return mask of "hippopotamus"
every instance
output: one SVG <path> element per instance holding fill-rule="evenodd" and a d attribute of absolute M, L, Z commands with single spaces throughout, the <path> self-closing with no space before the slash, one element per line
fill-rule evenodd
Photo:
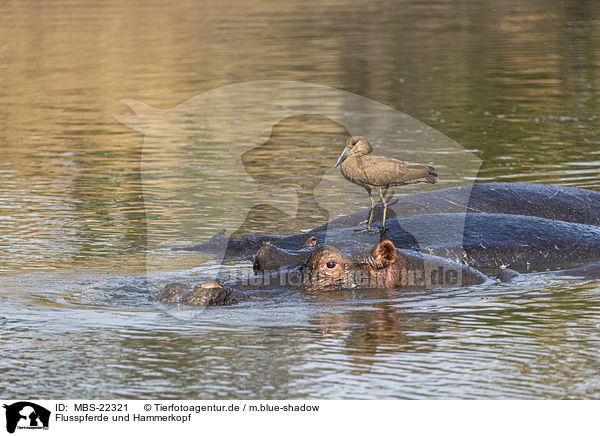
<path fill-rule="evenodd" d="M 383 240 L 369 251 L 355 258 L 349 257 L 331 245 L 321 245 L 312 251 L 303 264 L 298 267 L 263 275 L 258 279 L 243 280 L 227 285 L 208 283 L 196 285 L 193 289 L 182 283 L 172 283 L 165 286 L 156 299 L 161 302 L 202 306 L 234 304 L 250 296 L 240 291 L 263 290 L 269 288 L 296 288 L 306 292 L 320 292 L 356 288 L 374 288 L 431 289 L 473 285 L 482 283 L 488 278 L 474 268 L 436 256 L 398 248 L 389 240 Z"/>
<path fill-rule="evenodd" d="M 401 248 L 419 248 L 416 239 L 403 229 L 418 229 L 420 233 L 436 235 L 427 239 L 428 247 L 419 247 L 425 249 L 444 248 L 453 252 L 464 243 L 456 238 L 464 226 L 465 249 L 478 246 L 489 247 L 494 241 L 503 245 L 503 250 L 512 250 L 521 246 L 529 246 L 535 251 L 545 242 L 551 247 L 556 239 L 568 244 L 582 230 L 586 233 L 600 224 L 600 193 L 583 189 L 524 183 L 486 183 L 449 188 L 397 198 L 390 201 L 388 215 L 398 217 L 383 236 L 391 240 Z M 228 238 L 221 232 L 207 242 L 177 250 L 223 253 L 231 257 L 250 258 L 266 241 L 283 250 L 297 250 L 306 240 L 308 233 L 322 243 L 326 237 L 338 244 L 354 245 L 370 239 L 352 233 L 352 228 L 358 226 L 369 215 L 369 209 L 354 214 L 339 218 L 299 235 L 251 235 L 240 238 Z M 557 249 L 558 258 L 555 263 L 561 263 L 566 255 L 565 250 Z M 501 263 L 512 264 L 510 256 L 496 256 L 496 260 L 503 258 Z M 375 219 L 381 218 L 381 208 L 375 208 Z M 582 224 L 583 228 L 567 223 Z M 514 236 L 514 228 L 520 237 Z"/>
<path fill-rule="evenodd" d="M 440 213 L 495 213 L 530 216 L 583 224 L 600 225 L 600 192 L 568 187 L 528 183 L 492 182 L 494 183 L 471 184 L 397 197 L 388 202 L 388 217 Z M 367 218 L 370 210 L 366 209 L 337 219 L 313 230 L 318 230 L 324 227 L 354 227 Z M 382 208 L 379 204 L 374 211 L 374 222 L 382 219 Z"/>
<path fill-rule="evenodd" d="M 401 217 L 387 223 L 389 227 L 384 237 L 392 241 L 398 248 L 418 250 L 464 263 L 476 268 L 498 269 L 502 266 L 508 266 L 521 272 L 569 266 L 600 259 L 600 226 L 595 226 L 521 215 L 479 213 L 473 214 L 441 213 Z M 267 271 L 302 264 L 310 254 L 310 247 L 299 250 L 307 234 L 285 236 L 257 235 L 240 238 L 230 238 L 228 242 L 229 252 L 243 258 L 254 259 L 254 271 Z M 353 257 L 373 242 L 372 235 L 356 232 L 359 226 L 317 230 L 312 234 L 319 242 L 332 241 L 336 248 Z M 210 250 L 214 238 L 205 245 L 195 247 Z M 226 237 L 220 235 L 216 237 L 226 243 Z"/>
<path fill-rule="evenodd" d="M 166 285 L 156 298 L 160 303 L 183 304 L 194 306 L 216 306 L 236 304 L 253 296 L 260 297 L 260 292 L 269 289 L 296 289 L 306 292 L 329 292 L 338 290 L 355 288 L 417 290 L 424 289 L 451 288 L 481 284 L 491 279 L 478 270 L 467 265 L 437 256 L 408 249 L 398 249 L 391 240 L 383 240 L 365 255 L 352 258 L 331 245 L 323 244 L 310 251 L 300 266 L 280 269 L 269 273 L 261 273 L 258 278 L 251 278 L 224 285 L 216 283 L 203 283 L 192 287 L 183 283 L 171 283 Z M 556 272 L 557 275 L 588 278 L 600 278 L 600 261 L 589 264 Z M 502 266 L 496 278 L 501 282 L 509 282 L 520 275 L 517 271 Z"/>
<path fill-rule="evenodd" d="M 530 183 L 496 183 L 472 184 L 447 188 L 395 198 L 388 202 L 388 218 L 443 213 L 473 214 L 482 213 L 520 215 L 583 224 L 600 225 L 600 193 L 583 189 Z M 296 249 L 306 240 L 306 234 L 295 237 L 275 235 L 252 235 L 235 240 L 225 237 L 223 231 L 205 243 L 176 249 L 176 250 L 209 252 L 221 250 L 225 243 L 232 255 L 242 255 L 256 252 L 265 240 L 276 241 L 282 249 Z M 369 208 L 356 213 L 339 218 L 313 229 L 307 233 L 315 235 L 332 229 L 354 227 L 365 221 L 369 214 Z M 379 204 L 374 211 L 374 221 L 382 219 L 382 209 Z"/>
<path fill-rule="evenodd" d="M 275 247 L 268 241 L 264 242 L 258 251 L 253 257 L 253 268 L 256 274 L 280 269 L 288 266 L 299 265 L 305 261 L 310 255 L 317 244 L 318 238 L 313 235 L 309 235 L 300 250 L 293 251 L 289 251 Z"/>
<path fill-rule="evenodd" d="M 600 273 L 600 267 L 581 269 L 582 264 L 600 259 L 600 193 L 580 189 L 523 183 L 488 183 L 445 189 L 398 198 L 389 202 L 388 214 L 396 218 L 389 221 L 390 226 L 382 236 L 383 240 L 365 258 L 362 254 L 373 242 L 372 237 L 355 231 L 368 214 L 367 210 L 333 220 L 306 233 L 294 235 L 254 235 L 238 238 L 226 238 L 222 232 L 207 242 L 182 249 L 187 251 L 222 252 L 226 249 L 228 256 L 253 259 L 255 272 L 281 288 L 290 284 L 270 280 L 280 274 L 269 271 L 295 271 L 298 288 L 310 291 L 322 291 L 347 286 L 403 287 L 392 271 L 412 262 L 421 262 L 448 270 L 461 271 L 460 277 L 477 277 L 480 282 L 486 278 L 479 270 L 493 272 L 501 271 L 499 279 L 509 281 L 520 272 L 570 268 L 570 275 L 593 276 Z M 161 291 L 158 300 L 193 304 L 198 301 L 214 304 L 231 304 L 245 297 L 238 291 L 250 288 L 241 282 L 225 286 L 213 284 L 188 291 L 181 285 L 173 295 L 173 289 Z M 396 257 L 385 269 L 388 280 L 371 281 L 366 284 L 354 278 L 356 270 L 377 278 L 377 250 L 384 243 L 386 248 L 393 244 Z M 336 265 L 344 264 L 343 276 L 335 279 L 335 286 L 331 286 L 331 280 L 313 282 L 314 271 L 330 272 L 320 261 L 329 256 L 337 257 Z M 477 282 L 461 279 L 455 284 L 460 286 Z M 375 219 L 381 216 L 381 209 L 375 209 Z M 446 280 L 441 283 L 446 286 L 455 285 Z M 433 283 L 421 283 L 426 288 Z"/>
<path fill-rule="evenodd" d="M 385 236 L 395 243 L 398 247 L 419 250 L 464 263 L 476 268 L 496 269 L 506 265 L 521 272 L 569 266 L 600 259 L 600 227 L 527 216 L 479 213 L 463 215 L 459 214 L 439 214 L 417 215 L 399 218 L 391 224 Z M 254 271 L 264 271 L 301 264 L 308 256 L 311 251 L 282 249 L 272 244 L 263 244 L 254 257 Z M 326 237 L 340 242 L 337 247 L 349 253 L 361 246 L 363 240 L 361 234 L 351 234 L 354 228 L 330 230 Z M 406 232 L 405 228 L 419 228 L 420 240 L 428 245 L 418 245 L 414 238 L 414 233 Z M 457 234 L 464 223 L 462 239 L 447 238 L 447 234 Z M 324 237 L 324 233 L 318 232 L 317 237 Z M 239 245 L 243 241 L 233 241 Z"/>
<path fill-rule="evenodd" d="M 566 269 L 552 272 L 554 274 L 560 276 L 566 276 L 580 278 L 596 279 L 600 278 L 600 261 L 596 261 L 591 263 L 573 268 Z M 516 271 L 509 268 L 503 268 L 496 277 L 496 278 L 502 282 L 509 282 L 521 275 Z"/>

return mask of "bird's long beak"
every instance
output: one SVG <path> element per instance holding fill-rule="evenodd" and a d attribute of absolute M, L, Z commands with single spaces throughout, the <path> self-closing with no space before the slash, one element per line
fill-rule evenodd
<path fill-rule="evenodd" d="M 349 155 L 350 151 L 347 146 L 341 154 L 338 159 L 334 167 L 335 168 L 337 168 Z"/>

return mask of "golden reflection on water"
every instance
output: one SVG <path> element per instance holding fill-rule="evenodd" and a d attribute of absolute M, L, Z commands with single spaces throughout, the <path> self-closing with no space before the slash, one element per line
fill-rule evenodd
<path fill-rule="evenodd" d="M 373 3 L 333 2 L 302 4 L 252 1 L 239 8 L 230 2 L 179 2 L 176 6 L 165 2 L 37 2 L 34 8 L 23 2 L 4 2 L 0 8 L 0 72 L 1 214 L 0 233 L 10 255 L 2 258 L 0 270 L 54 268 L 102 255 L 107 263 L 123 252 L 129 256 L 145 247 L 145 221 L 139 174 L 141 138 L 112 117 L 127 110 L 119 101 L 131 97 L 160 108 L 169 108 L 193 96 L 222 85 L 260 79 L 300 80 L 341 88 L 381 101 L 424 121 L 475 152 L 483 161 L 480 180 L 532 181 L 595 188 L 600 186 L 598 154 L 598 5 L 590 1 L 571 5 L 531 1 L 514 4 L 506 0 L 492 9 L 468 2 L 405 2 L 401 8 L 386 0 Z M 268 223 L 275 213 L 259 214 Z"/>

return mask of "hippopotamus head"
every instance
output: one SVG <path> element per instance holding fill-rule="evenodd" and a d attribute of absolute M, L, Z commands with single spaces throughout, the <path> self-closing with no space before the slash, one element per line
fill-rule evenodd
<path fill-rule="evenodd" d="M 322 245 L 315 249 L 302 267 L 304 274 L 304 288 L 308 290 L 323 290 L 357 288 L 380 288 L 393 287 L 401 281 L 397 276 L 400 270 L 401 261 L 395 262 L 399 260 L 396 248 L 390 240 L 383 240 L 369 253 L 356 259 L 352 259 L 331 245 Z"/>
<path fill-rule="evenodd" d="M 324 292 L 345 289 L 364 288 L 424 289 L 457 286 L 482 283 L 485 279 L 484 275 L 468 266 L 435 256 L 423 254 L 412 250 L 398 250 L 390 240 L 383 240 L 370 250 L 363 254 L 355 257 L 350 257 L 331 245 L 322 245 L 307 254 L 307 258 L 301 266 L 274 272 L 223 286 L 213 283 L 198 285 L 190 291 L 188 285 L 176 283 L 167 285 L 156 299 L 166 303 L 197 305 L 221 305 L 232 304 L 245 298 L 245 295 L 236 290 L 249 290 L 296 288 L 310 292 Z"/>
<path fill-rule="evenodd" d="M 379 243 L 369 252 L 357 258 L 351 258 L 334 247 L 327 245 L 320 246 L 315 249 L 301 268 L 303 275 L 302 287 L 309 291 L 321 291 L 338 289 L 361 288 L 425 288 L 448 287 L 481 283 L 485 280 L 485 276 L 479 272 L 465 265 L 460 264 L 435 256 L 426 255 L 412 250 L 398 250 L 390 240 L 384 240 Z"/>

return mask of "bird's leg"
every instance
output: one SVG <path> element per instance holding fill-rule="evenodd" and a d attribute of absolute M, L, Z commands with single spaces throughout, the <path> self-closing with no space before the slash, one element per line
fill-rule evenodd
<path fill-rule="evenodd" d="M 371 230 L 371 226 L 373 218 L 375 206 L 375 201 L 371 194 L 371 190 L 367 189 L 368 194 L 371 202 L 371 207 L 369 217 L 367 220 L 361 221 L 358 225 L 364 224 L 367 223 L 367 228 L 366 230 L 360 229 L 356 229 L 355 231 L 365 232 L 364 231 L 370 232 Z"/>
<path fill-rule="evenodd" d="M 371 231 L 371 226 L 373 218 L 375 206 L 375 201 L 372 196 L 371 194 L 371 190 L 368 191 L 370 202 L 371 200 L 371 208 L 369 217 L 367 225 L 367 230 Z"/>
<path fill-rule="evenodd" d="M 394 190 L 392 189 L 391 188 L 388 192 L 388 188 L 385 188 L 383 192 L 383 196 L 385 197 L 386 201 L 390 201 L 394 196 Z"/>
<path fill-rule="evenodd" d="M 382 226 L 381 233 L 384 233 L 386 230 L 386 221 L 387 207 L 387 203 L 382 192 L 381 188 L 376 188 L 381 200 L 383 207 Z"/>
<path fill-rule="evenodd" d="M 367 190 L 371 204 L 371 206 L 369 214 L 369 218 L 362 221 L 357 224 L 359 225 L 369 223 L 368 227 L 370 228 L 370 225 L 372 221 L 374 211 L 375 203 L 375 202 L 371 194 L 371 190 Z"/>

